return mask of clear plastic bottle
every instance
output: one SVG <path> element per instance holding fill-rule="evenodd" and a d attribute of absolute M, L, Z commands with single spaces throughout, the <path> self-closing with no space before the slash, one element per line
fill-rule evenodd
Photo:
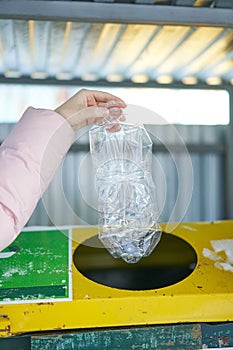
<path fill-rule="evenodd" d="M 158 223 L 158 212 L 156 202 L 155 188 L 152 177 L 152 141 L 143 126 L 131 125 L 124 123 L 120 123 L 120 131 L 114 132 L 109 131 L 109 127 L 116 121 L 110 120 L 110 125 L 107 121 L 106 125 L 92 127 L 89 133 L 91 154 L 96 174 L 96 187 L 98 196 L 99 216 L 99 238 L 114 258 L 121 258 L 128 263 L 136 263 L 143 257 L 148 256 L 154 249 L 159 242 L 161 237 L 161 228 Z M 111 109 L 110 117 L 115 111 Z"/>

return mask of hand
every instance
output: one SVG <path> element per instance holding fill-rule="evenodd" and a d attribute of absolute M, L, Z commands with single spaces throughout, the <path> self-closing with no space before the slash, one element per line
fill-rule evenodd
<path fill-rule="evenodd" d="M 123 121 L 125 120 L 121 108 L 125 108 L 126 106 L 125 102 L 121 99 L 109 93 L 95 90 L 82 89 L 73 96 L 63 104 L 54 110 L 64 117 L 75 131 L 87 125 L 94 124 L 104 124 L 110 115 L 110 111 L 107 107 L 106 104 L 111 101 L 116 101 L 115 106 L 119 107 L 119 114 L 115 113 L 117 119 L 121 115 L 120 120 Z M 112 131 L 116 131 L 120 129 L 119 124 L 115 123 L 109 130 Z M 112 113 L 111 115 L 111 121 L 112 119 Z"/>

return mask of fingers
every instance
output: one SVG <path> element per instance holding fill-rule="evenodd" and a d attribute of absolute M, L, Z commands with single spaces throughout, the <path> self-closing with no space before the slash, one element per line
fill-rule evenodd
<path fill-rule="evenodd" d="M 103 106 L 104 105 L 108 102 L 113 100 L 118 104 L 120 108 L 124 108 L 126 107 L 126 103 L 120 98 L 114 95 L 107 92 L 95 90 L 82 89 L 75 95 L 76 97 L 81 99 L 85 99 L 86 103 L 85 103 L 87 107 L 90 107 L 95 105 L 99 106 Z"/>
<path fill-rule="evenodd" d="M 114 126 L 120 121 L 125 121 L 125 117 L 123 115 L 122 108 L 126 108 L 126 103 L 120 98 L 109 93 L 101 91 L 93 90 L 82 89 L 55 110 L 67 120 L 75 131 L 81 128 L 86 125 L 94 124 L 105 125 L 109 124 L 109 129 L 117 130 L 119 126 Z"/>
<path fill-rule="evenodd" d="M 120 118 L 119 117 L 119 121 L 123 122 L 127 120 L 126 119 L 124 115 L 122 114 Z"/>
<path fill-rule="evenodd" d="M 116 101 L 119 105 L 120 108 L 124 108 L 126 107 L 126 103 L 120 98 L 112 94 L 105 92 L 94 90 L 92 90 L 92 93 L 97 103 L 106 103 L 110 101 Z"/>
<path fill-rule="evenodd" d="M 109 112 L 107 108 L 103 107 L 91 106 L 93 107 L 88 107 L 81 110 L 77 112 L 70 116 L 67 120 L 75 131 L 76 131 L 85 126 L 88 125 L 94 124 L 103 125 L 107 119 L 109 115 Z"/>
<path fill-rule="evenodd" d="M 116 132 L 121 130 L 121 126 L 117 123 L 118 124 L 114 124 L 111 128 L 108 128 L 108 131 L 111 132 Z"/>
<path fill-rule="evenodd" d="M 105 125 L 107 129 L 111 132 L 115 132 L 120 130 L 120 127 L 119 122 L 121 121 L 125 121 L 125 117 L 121 114 L 122 112 L 121 110 L 115 111 L 115 115 L 111 115 L 111 110 L 105 107 L 101 107 L 93 106 L 92 107 L 88 107 L 79 111 L 72 115 L 68 118 L 68 121 L 74 130 L 75 131 L 76 131 L 85 126 L 88 125 L 94 124 L 99 125 Z"/>

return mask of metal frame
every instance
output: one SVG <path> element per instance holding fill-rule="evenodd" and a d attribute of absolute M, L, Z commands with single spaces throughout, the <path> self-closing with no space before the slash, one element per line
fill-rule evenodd
<path fill-rule="evenodd" d="M 48 20 L 95 22 L 128 23 L 147 24 L 163 24 L 180 25 L 205 26 L 210 26 L 233 27 L 233 9 L 193 7 L 171 6 L 114 3 L 102 3 L 71 1 L 19 0 L 0 0 L 0 18 L 22 19 Z"/>
<path fill-rule="evenodd" d="M 230 124 L 228 127 L 228 131 L 226 137 L 226 146 L 225 144 L 226 149 L 225 170 L 226 179 L 225 186 L 226 209 L 227 219 L 233 218 L 233 87 L 232 87 L 227 91 L 229 92 L 230 100 Z"/>
<path fill-rule="evenodd" d="M 230 92 L 232 86 L 226 83 L 218 85 L 209 85 L 201 82 L 194 85 L 192 84 L 188 85 L 177 81 L 170 84 L 160 84 L 155 81 L 149 81 L 145 83 L 135 83 L 131 80 L 126 80 L 119 82 L 110 82 L 106 80 L 89 81 L 85 81 L 77 78 L 69 80 L 52 78 L 39 79 L 33 78 L 29 75 L 25 75 L 18 78 L 8 78 L 3 75 L 0 75 L 0 84 L 17 84 L 46 85 L 64 86 L 91 87 L 120 87 L 143 88 L 161 88 L 188 89 L 197 89 L 220 90 L 225 90 Z"/>

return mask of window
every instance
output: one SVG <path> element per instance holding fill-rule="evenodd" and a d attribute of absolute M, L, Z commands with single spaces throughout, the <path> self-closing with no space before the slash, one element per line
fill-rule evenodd
<path fill-rule="evenodd" d="M 228 92 L 224 90 L 196 89 L 134 88 L 120 88 L 98 87 L 97 89 L 108 91 L 121 97 L 129 104 L 134 105 L 139 105 L 157 113 L 164 118 L 167 122 L 175 124 L 197 125 L 208 125 L 229 124 L 230 117 L 229 112 L 229 96 Z M 0 122 L 16 122 L 28 106 L 33 106 L 37 108 L 54 108 L 78 91 L 82 87 L 49 86 L 51 85 L 23 85 L 17 84 L 13 85 L 9 84 L 0 84 L 0 91 L 1 98 L 0 109 Z"/>

